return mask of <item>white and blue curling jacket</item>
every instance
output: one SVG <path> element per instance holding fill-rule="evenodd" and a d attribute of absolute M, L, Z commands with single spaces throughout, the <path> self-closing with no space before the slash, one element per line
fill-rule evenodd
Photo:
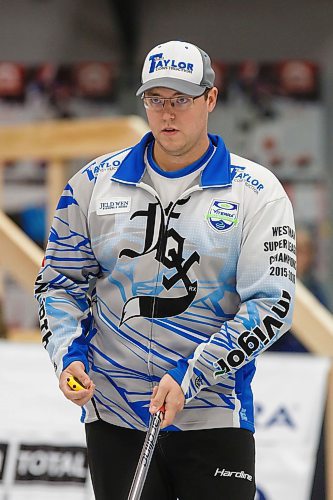
<path fill-rule="evenodd" d="M 255 358 L 291 327 L 295 281 L 295 231 L 291 204 L 282 186 L 271 172 L 258 164 L 229 153 L 220 137 L 210 136 L 215 152 L 196 180 L 172 205 L 165 210 L 149 181 L 144 160 L 145 150 L 154 137 L 149 133 L 134 147 L 97 158 L 82 169 L 69 181 L 59 201 L 50 234 L 44 262 L 36 282 L 36 296 L 40 304 L 39 314 L 43 342 L 59 375 L 72 361 L 81 360 L 96 385 L 95 397 L 83 409 L 82 421 L 90 422 L 99 418 L 118 426 L 146 430 L 149 420 L 149 404 L 152 390 L 164 374 L 169 373 L 181 386 L 186 398 L 186 405 L 167 430 L 187 430 L 228 427 L 240 427 L 254 431 L 254 415 L 251 382 L 255 372 Z"/>

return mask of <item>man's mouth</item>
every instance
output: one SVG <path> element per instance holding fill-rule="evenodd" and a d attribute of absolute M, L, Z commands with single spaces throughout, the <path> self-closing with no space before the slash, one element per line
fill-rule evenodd
<path fill-rule="evenodd" d="M 171 135 L 179 131 L 175 128 L 171 127 L 164 127 L 166 128 L 162 129 L 162 133 L 164 133 L 168 135 Z"/>

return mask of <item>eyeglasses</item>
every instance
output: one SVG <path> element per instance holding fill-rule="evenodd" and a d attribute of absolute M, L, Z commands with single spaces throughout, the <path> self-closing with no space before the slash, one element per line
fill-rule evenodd
<path fill-rule="evenodd" d="M 148 96 L 142 95 L 142 98 L 145 108 L 151 111 L 156 111 L 158 112 L 163 110 L 166 101 L 170 101 L 171 107 L 178 111 L 183 111 L 189 109 L 193 104 L 194 100 L 199 98 L 205 95 L 211 89 L 206 89 L 203 94 L 193 97 L 194 96 L 180 95 L 175 97 L 167 98 L 162 97 L 158 96 Z"/>

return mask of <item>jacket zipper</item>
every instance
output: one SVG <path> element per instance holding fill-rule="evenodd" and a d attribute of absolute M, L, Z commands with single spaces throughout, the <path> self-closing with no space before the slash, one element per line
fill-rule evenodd
<path fill-rule="evenodd" d="M 175 207 L 180 199 L 185 197 L 194 192 L 202 189 L 197 185 L 190 188 L 184 191 L 177 199 L 172 205 L 170 209 L 169 213 L 166 217 L 162 204 L 156 191 L 150 186 L 146 184 L 141 182 L 136 186 L 143 189 L 152 195 L 158 202 L 161 208 L 161 214 L 164 220 L 164 237 L 166 237 L 171 216 Z M 155 384 L 153 382 L 153 376 L 152 355 L 151 350 L 153 331 L 154 320 L 155 302 L 153 305 L 153 313 L 150 331 L 149 336 L 149 340 L 147 362 L 147 369 L 148 375 L 151 380 L 151 387 L 153 388 Z M 158 271 L 157 276 L 159 276 L 161 267 L 161 262 L 159 259 L 158 264 Z M 159 246 L 157 249 L 157 254 L 159 254 L 163 249 Z M 158 285 L 158 281 L 156 281 L 155 286 L 155 291 Z"/>

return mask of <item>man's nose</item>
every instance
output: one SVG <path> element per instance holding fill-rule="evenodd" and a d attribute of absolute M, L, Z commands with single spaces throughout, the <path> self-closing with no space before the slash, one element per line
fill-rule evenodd
<path fill-rule="evenodd" d="M 163 112 L 162 110 L 163 118 L 172 116 L 173 118 L 175 115 L 174 106 L 172 105 L 170 101 L 164 101 Z"/>

